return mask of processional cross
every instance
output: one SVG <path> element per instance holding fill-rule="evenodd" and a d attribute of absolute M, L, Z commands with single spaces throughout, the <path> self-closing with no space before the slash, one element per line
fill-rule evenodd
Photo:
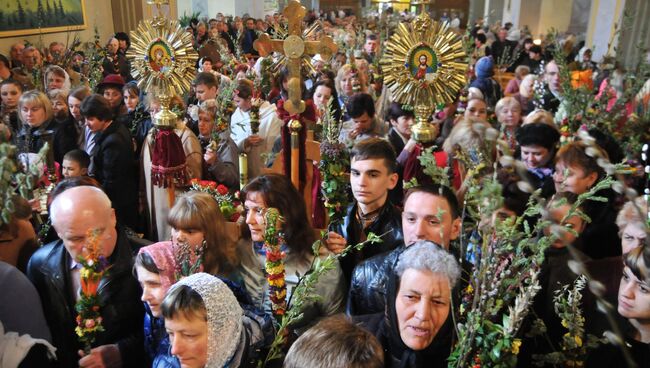
<path fill-rule="evenodd" d="M 305 103 L 302 99 L 301 80 L 301 67 L 303 62 L 309 63 L 309 57 L 316 54 L 321 54 L 326 61 L 337 51 L 337 47 L 330 36 L 324 36 L 318 41 L 309 41 L 305 39 L 302 27 L 302 22 L 307 12 L 306 8 L 301 5 L 299 1 L 291 0 L 283 12 L 284 17 L 288 20 L 288 36 L 284 39 L 273 39 L 266 33 L 262 34 L 254 43 L 254 47 L 262 57 L 275 52 L 283 54 L 285 58 L 281 63 L 285 64 L 289 71 L 288 91 L 289 95 L 289 100 L 285 102 L 284 107 L 286 111 L 295 116 L 305 111 Z M 288 124 L 291 134 L 291 181 L 295 187 L 299 189 L 299 148 L 298 133 L 302 126 L 296 118 L 292 118 Z M 311 33 L 313 26 L 306 33 Z"/>

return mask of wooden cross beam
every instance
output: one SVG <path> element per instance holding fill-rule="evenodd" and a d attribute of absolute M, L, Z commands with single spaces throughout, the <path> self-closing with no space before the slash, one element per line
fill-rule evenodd
<path fill-rule="evenodd" d="M 283 10 L 283 14 L 288 20 L 288 36 L 284 39 L 271 39 L 269 35 L 265 33 L 261 35 L 254 43 L 254 47 L 261 56 L 266 56 L 274 52 L 278 52 L 286 56 L 288 60 L 286 64 L 289 70 L 289 79 L 288 84 L 289 100 L 284 105 L 286 110 L 292 114 L 299 114 L 304 111 L 305 105 L 301 98 L 301 65 L 303 57 L 309 57 L 316 54 L 321 54 L 326 61 L 337 51 L 337 46 L 329 36 L 324 36 L 318 41 L 306 41 L 303 36 L 302 21 L 307 13 L 306 8 L 301 5 L 299 1 L 291 0 L 288 6 Z"/>

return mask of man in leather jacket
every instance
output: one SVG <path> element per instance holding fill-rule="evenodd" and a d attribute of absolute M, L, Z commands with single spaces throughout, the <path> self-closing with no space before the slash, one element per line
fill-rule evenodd
<path fill-rule="evenodd" d="M 383 312 L 385 307 L 385 296 L 388 282 L 400 255 L 407 247 L 420 240 L 426 240 L 431 241 L 449 250 L 450 241 L 455 239 L 460 235 L 461 222 L 458 202 L 452 190 L 444 186 L 433 184 L 410 188 L 405 195 L 404 210 L 402 216 L 403 243 L 390 252 L 378 255 L 363 262 L 355 267 L 352 277 L 346 310 L 347 315 L 362 315 Z"/>
<path fill-rule="evenodd" d="M 381 243 L 369 245 L 360 250 L 355 250 L 339 260 L 347 283 L 350 279 L 354 267 L 360 262 L 373 256 L 387 252 L 393 249 L 402 242 L 403 237 L 401 227 L 400 212 L 388 199 L 388 191 L 396 186 L 398 178 L 396 170 L 396 161 L 394 149 L 387 140 L 379 138 L 368 138 L 356 144 L 351 151 L 351 170 L 350 179 L 352 191 L 355 199 L 352 204 L 348 207 L 347 214 L 342 223 L 330 225 L 327 241 L 327 248 L 334 253 L 340 253 L 347 245 L 359 243 L 365 241 L 369 232 L 379 235 L 383 235 Z"/>
<path fill-rule="evenodd" d="M 143 306 L 140 300 L 142 292 L 137 280 L 132 273 L 132 247 L 125 232 L 116 225 L 116 218 L 109 199 L 101 189 L 88 186 L 81 186 L 65 190 L 55 198 L 51 205 L 50 213 L 53 227 L 61 239 L 44 246 L 33 255 L 28 265 L 27 274 L 39 293 L 47 322 L 51 330 L 53 343 L 57 349 L 58 367 L 70 367 L 108 366 L 115 367 L 143 367 Z M 101 303 L 100 310 L 104 331 L 98 333 L 90 354 L 84 356 L 75 330 L 77 313 L 74 306 L 78 299 L 80 286 L 78 261 L 86 253 L 82 250 L 87 243 L 89 233 L 92 229 L 99 232 L 98 241 L 110 266 L 107 273 L 100 282 L 98 292 Z"/>

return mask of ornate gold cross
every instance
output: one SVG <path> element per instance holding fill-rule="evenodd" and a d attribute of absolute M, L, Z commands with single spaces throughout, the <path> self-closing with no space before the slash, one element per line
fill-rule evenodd
<path fill-rule="evenodd" d="M 288 6 L 283 10 L 283 14 L 288 20 L 288 36 L 284 39 L 273 39 L 266 33 L 262 34 L 254 43 L 254 47 L 261 56 L 266 56 L 274 52 L 280 52 L 288 58 L 287 66 L 289 70 L 289 79 L 288 84 L 289 100 L 285 103 L 284 108 L 291 114 L 301 114 L 305 109 L 305 104 L 301 97 L 301 64 L 304 58 L 317 54 L 321 54 L 326 61 L 337 51 L 337 46 L 329 36 L 324 36 L 318 41 L 306 41 L 303 36 L 302 21 L 307 13 L 306 8 L 301 5 L 299 1 L 291 0 Z"/>

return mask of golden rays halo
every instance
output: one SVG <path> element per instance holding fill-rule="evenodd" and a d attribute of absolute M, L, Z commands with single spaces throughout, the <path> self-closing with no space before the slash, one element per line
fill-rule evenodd
<path fill-rule="evenodd" d="M 170 93 L 181 95 L 189 90 L 191 82 L 195 77 L 196 73 L 195 65 L 198 55 L 192 45 L 192 36 L 184 30 L 176 20 L 170 20 L 163 18 L 157 17 L 151 20 L 141 21 L 136 30 L 131 32 L 131 46 L 126 56 L 131 62 L 132 75 L 138 81 L 138 85 L 143 91 L 165 94 Z"/>
<path fill-rule="evenodd" d="M 408 24 L 400 23 L 396 31 L 390 38 L 386 44 L 384 53 L 380 63 L 383 69 L 384 81 L 390 90 L 395 101 L 413 106 L 424 105 L 432 106 L 441 103 L 449 103 L 453 101 L 457 92 L 466 85 L 466 71 L 468 66 L 462 42 L 461 37 L 449 29 L 448 23 L 441 23 L 430 19 L 426 12 Z"/>

